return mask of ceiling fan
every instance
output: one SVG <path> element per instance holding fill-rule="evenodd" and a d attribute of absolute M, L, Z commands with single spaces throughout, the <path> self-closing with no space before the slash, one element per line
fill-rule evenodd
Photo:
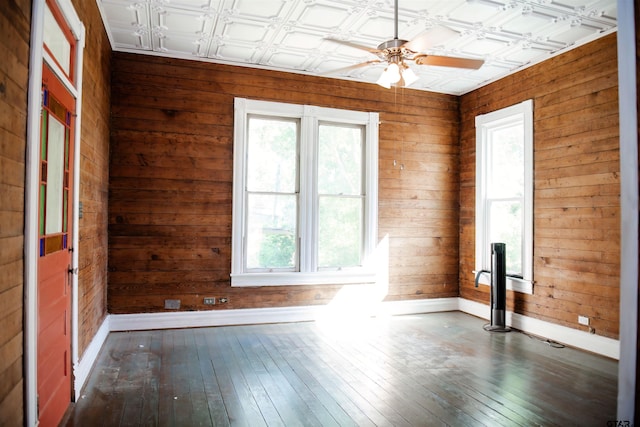
<path fill-rule="evenodd" d="M 421 53 L 429 48 L 457 35 L 458 33 L 446 27 L 439 27 L 425 31 L 410 41 L 398 39 L 398 0 L 395 0 L 394 19 L 394 38 L 382 43 L 376 48 L 372 48 L 355 43 L 336 39 L 327 39 L 333 42 L 370 52 L 379 58 L 373 60 L 330 71 L 326 74 L 332 74 L 349 71 L 375 64 L 382 63 L 388 64 L 376 83 L 388 89 L 393 85 L 403 87 L 408 86 L 419 79 L 406 62 L 411 61 L 418 65 L 426 65 L 473 69 L 478 69 L 484 64 L 483 60 L 467 58 L 432 55 Z"/>

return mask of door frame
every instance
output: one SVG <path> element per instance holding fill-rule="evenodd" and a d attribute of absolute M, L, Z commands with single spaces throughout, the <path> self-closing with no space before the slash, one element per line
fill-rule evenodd
<path fill-rule="evenodd" d="M 639 65 L 636 61 L 636 35 L 635 8 L 639 7 L 638 2 L 629 2 L 625 0 L 618 0 L 618 30 L 617 37 L 620 135 L 619 142 L 620 153 L 621 185 L 620 193 L 621 205 L 621 242 L 620 303 L 619 307 L 620 327 L 619 331 L 620 355 L 618 370 L 618 396 L 617 419 L 621 421 L 633 421 L 636 409 L 638 375 L 636 362 L 638 345 L 638 319 L 639 239 L 638 214 L 639 198 L 638 175 L 638 131 L 636 69 Z M 640 423 L 636 418 L 635 423 Z"/>
<path fill-rule="evenodd" d="M 45 61 L 58 74 L 65 76 L 43 47 L 45 0 L 32 0 L 31 34 L 28 89 L 27 130 L 25 200 L 24 273 L 25 298 L 24 303 L 24 340 L 25 398 L 24 402 L 25 414 L 25 426 L 36 426 L 38 422 L 37 403 L 37 321 L 38 315 L 37 292 L 38 241 L 39 183 L 40 127 L 42 68 Z M 74 62 L 75 86 L 65 77 L 60 80 L 76 99 L 76 115 L 73 143 L 75 147 L 73 160 L 75 177 L 72 192 L 72 217 L 73 225 L 71 229 L 72 267 L 76 272 L 78 267 L 79 207 L 80 158 L 83 54 L 85 42 L 85 29 L 70 0 L 52 0 L 58 7 L 77 41 Z M 71 297 L 71 344 L 72 368 L 74 372 L 79 361 L 78 346 L 78 275 L 73 273 Z M 78 395 L 75 380 L 71 390 Z"/>

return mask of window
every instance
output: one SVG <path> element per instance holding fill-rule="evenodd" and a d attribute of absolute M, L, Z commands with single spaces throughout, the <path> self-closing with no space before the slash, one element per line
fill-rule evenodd
<path fill-rule="evenodd" d="M 378 114 L 236 98 L 235 102 L 232 255 L 232 286 L 252 286 L 373 282 L 376 273 L 367 265 L 368 257 L 374 252 L 377 236 L 377 178 Z"/>
<path fill-rule="evenodd" d="M 507 288 L 526 293 L 532 293 L 533 235 L 533 123 L 532 100 L 528 101 L 497 111 L 476 117 L 476 271 L 491 269 L 491 243 L 506 243 L 506 256 Z M 481 278 L 480 283 L 489 284 L 488 276 Z"/>

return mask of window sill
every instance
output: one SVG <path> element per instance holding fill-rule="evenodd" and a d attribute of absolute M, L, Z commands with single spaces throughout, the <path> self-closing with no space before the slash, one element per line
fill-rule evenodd
<path fill-rule="evenodd" d="M 511 291 L 523 293 L 533 295 L 533 281 L 517 278 L 506 276 L 506 289 Z M 491 277 L 490 273 L 481 273 L 478 283 L 484 285 L 490 286 L 491 282 Z M 473 271 L 474 279 L 478 271 Z"/>
<path fill-rule="evenodd" d="M 285 286 L 295 285 L 356 284 L 375 283 L 377 277 L 376 273 L 368 270 L 354 270 L 350 271 L 327 271 L 311 273 L 290 272 L 272 273 L 244 273 L 231 275 L 231 287 L 237 287 Z"/>

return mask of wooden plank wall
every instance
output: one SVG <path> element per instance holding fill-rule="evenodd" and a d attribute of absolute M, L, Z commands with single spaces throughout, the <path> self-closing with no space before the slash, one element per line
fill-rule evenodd
<path fill-rule="evenodd" d="M 108 304 L 110 313 L 163 312 L 165 299 L 181 299 L 181 310 L 197 310 L 325 304 L 332 300 L 341 286 L 298 286 L 255 288 L 230 288 L 233 101 L 235 96 L 257 99 L 377 112 L 381 112 L 379 167 L 379 236 L 390 235 L 391 279 L 387 300 L 458 296 L 458 98 L 453 96 L 408 90 L 386 90 L 374 85 L 293 74 L 121 53 L 114 53 L 112 84 L 112 130 L 109 199 L 109 271 Z M 229 297 L 226 305 L 203 306 L 204 296 Z"/>
<path fill-rule="evenodd" d="M 597 335 L 618 338 L 619 308 L 619 271 L 620 229 L 618 100 L 616 36 L 613 34 L 532 67 L 461 97 L 460 293 L 462 297 L 485 303 L 489 301 L 488 286 L 475 289 L 473 280 L 475 232 L 475 116 L 515 104 L 528 99 L 534 100 L 534 295 L 508 293 L 508 308 L 518 313 L 574 328 L 587 329 L 578 324 L 578 315 L 588 316 Z"/>
<path fill-rule="evenodd" d="M 31 0 L 7 0 L 0 9 L 0 92 L 0 425 L 23 425 L 23 308 L 24 286 L 23 260 L 24 242 L 24 206 L 27 112 L 27 99 L 31 4 Z"/>
<path fill-rule="evenodd" d="M 111 48 L 95 1 L 73 0 L 76 11 L 85 26 L 86 34 L 83 68 L 83 96 L 80 159 L 80 200 L 83 204 L 83 218 L 79 220 L 79 279 L 78 283 L 79 317 L 79 355 L 81 356 L 101 325 L 107 314 L 107 250 L 108 172 L 110 133 L 110 92 Z"/>

